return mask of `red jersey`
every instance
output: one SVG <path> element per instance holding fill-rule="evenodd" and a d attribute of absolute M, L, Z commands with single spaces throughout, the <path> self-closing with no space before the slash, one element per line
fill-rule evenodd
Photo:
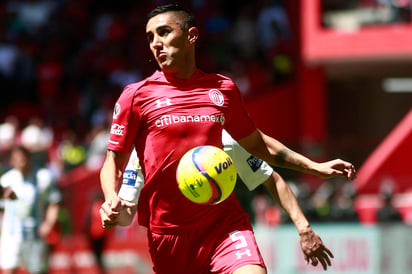
<path fill-rule="evenodd" d="M 238 218 L 248 218 L 236 200 L 234 193 L 226 200 L 216 205 L 199 205 L 190 201 L 181 194 L 177 186 L 176 175 L 177 164 L 184 153 L 195 146 L 204 145 L 213 145 L 222 148 L 222 129 L 225 128 L 233 138 L 240 139 L 251 134 L 256 128 L 253 122 L 245 111 L 240 92 L 232 80 L 217 74 L 209 74 L 197 70 L 193 76 L 187 80 L 172 78 L 159 71 L 142 81 L 128 85 L 123 91 L 115 106 L 108 147 L 109 150 L 127 153 L 135 146 L 145 178 L 145 182 L 140 195 L 138 205 L 138 213 L 139 223 L 157 233 L 171 233 L 184 230 L 232 216 Z"/>

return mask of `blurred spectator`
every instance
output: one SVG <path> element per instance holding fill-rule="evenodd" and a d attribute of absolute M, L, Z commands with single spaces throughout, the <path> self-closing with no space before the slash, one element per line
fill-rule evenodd
<path fill-rule="evenodd" d="M 331 202 L 331 206 L 329 216 L 330 221 L 335 222 L 359 222 L 359 217 L 357 212 L 354 208 L 354 204 L 355 192 L 352 182 L 348 182 L 336 181 L 335 184 L 335 191 Z"/>
<path fill-rule="evenodd" d="M 47 24 L 49 18 L 55 8 L 56 2 L 52 1 L 40 1 L 28 0 L 26 1 L 9 1 L 7 8 L 9 12 L 12 12 L 16 14 L 18 19 L 24 27 L 25 31 L 27 31 L 34 34 Z"/>
<path fill-rule="evenodd" d="M 291 39 L 291 31 L 288 17 L 283 5 L 283 2 L 279 0 L 263 0 L 263 6 L 258 15 L 257 23 L 259 36 L 259 41 L 262 48 L 265 52 L 274 47 L 282 41 Z"/>
<path fill-rule="evenodd" d="M 35 70 L 36 70 L 37 88 L 38 97 L 41 101 L 41 105 L 46 109 L 46 113 L 50 115 L 56 110 L 54 109 L 60 105 L 58 103 L 60 99 L 59 97 L 61 90 L 61 85 L 63 77 L 64 71 L 64 67 L 62 61 L 57 56 L 53 56 L 53 53 L 50 47 L 43 55 L 40 60 L 37 64 Z"/>
<path fill-rule="evenodd" d="M 108 236 L 110 231 L 102 228 L 100 216 L 99 212 L 101 205 L 104 201 L 104 198 L 101 193 L 96 193 L 93 198 L 89 207 L 89 212 L 86 218 L 85 231 L 87 238 L 99 269 L 100 274 L 106 273 L 105 267 L 103 259 L 103 253 Z"/>
<path fill-rule="evenodd" d="M 19 51 L 17 47 L 11 43 L 7 43 L 4 41 L 0 41 L 0 76 L 5 78 L 7 80 L 11 80 L 15 75 L 18 62 L 19 55 Z"/>
<path fill-rule="evenodd" d="M 313 195 L 312 200 L 316 214 L 315 221 L 322 222 L 326 222 L 330 221 L 329 216 L 331 210 L 331 206 L 332 198 L 334 194 L 335 190 L 333 185 L 329 182 L 325 182 L 319 187 L 318 187 Z"/>
<path fill-rule="evenodd" d="M 27 127 L 24 127 L 21 133 L 21 141 L 22 145 L 30 151 L 34 153 L 40 151 L 45 151 L 49 148 L 53 141 L 53 132 L 50 127 L 46 126 L 43 119 L 38 117 L 33 117 L 28 123 Z"/>
<path fill-rule="evenodd" d="M 219 71 L 222 71 L 228 68 L 232 62 L 231 45 L 229 38 L 230 36 L 228 35 L 231 27 L 231 23 L 227 17 L 223 13 L 216 4 L 210 7 L 210 12 L 205 20 L 204 24 L 205 30 L 208 35 L 208 39 L 207 48 L 198 47 L 202 49 L 201 51 L 205 50 L 210 57 L 214 61 L 209 65 L 214 65 L 214 67 L 209 69 L 215 69 Z"/>
<path fill-rule="evenodd" d="M 231 37 L 232 42 L 234 46 L 242 57 L 249 59 L 256 57 L 258 49 L 258 44 L 257 42 L 258 38 L 258 34 L 256 31 L 256 19 L 254 16 L 255 11 L 252 4 L 248 4 L 241 7 L 239 16 L 234 23 L 232 28 Z"/>
<path fill-rule="evenodd" d="M 64 135 L 59 147 L 59 153 L 61 158 L 63 172 L 67 172 L 71 170 L 76 167 L 80 166 L 81 164 L 85 163 L 87 155 L 87 151 L 86 147 L 81 140 L 76 132 L 70 129 L 68 129 Z"/>
<path fill-rule="evenodd" d="M 288 16 L 281 0 L 263 0 L 263 6 L 260 10 L 257 21 L 258 33 L 263 34 L 259 36 L 260 48 L 267 64 L 266 70 L 271 72 L 273 83 L 279 83 L 288 79 L 292 76 L 294 67 L 293 64 L 293 52 L 294 46 L 292 46 L 293 38 Z"/>
<path fill-rule="evenodd" d="M 22 129 L 21 136 L 21 145 L 29 150 L 32 155 L 32 161 L 35 169 L 45 165 L 48 161 L 48 155 L 49 149 L 53 142 L 54 137 L 52 129 L 50 127 L 46 126 L 43 119 L 38 117 L 34 117 L 29 120 L 27 125 Z"/>
<path fill-rule="evenodd" d="M 258 191 L 254 197 L 253 199 L 253 203 L 252 208 L 253 206 L 255 219 L 256 224 L 265 225 L 269 224 L 268 223 L 267 218 L 267 211 L 273 203 L 273 199 L 264 191 Z"/>
<path fill-rule="evenodd" d="M 99 169 L 103 163 L 104 159 L 106 156 L 108 139 L 110 134 L 108 126 L 105 124 L 100 124 L 92 129 L 89 137 L 90 139 L 90 143 L 88 147 L 87 154 L 86 164 L 89 169 L 94 170 Z"/>
<path fill-rule="evenodd" d="M 317 221 L 324 222 L 358 222 L 359 220 L 357 211 L 354 208 L 353 204 L 355 196 L 355 192 L 352 184 L 353 183 L 339 180 L 331 182 L 326 182 L 319 187 L 316 191 L 316 193 L 314 196 L 314 202 L 317 214 Z"/>
<path fill-rule="evenodd" d="M 379 208 L 376 214 L 377 219 L 378 223 L 382 223 L 401 222 L 403 221 L 400 212 L 394 207 L 393 203 L 394 189 L 393 184 L 390 180 L 389 178 L 382 183 L 380 190 L 380 193 L 381 199 L 383 203 L 382 207 Z"/>
<path fill-rule="evenodd" d="M 19 121 L 17 117 L 13 115 L 10 115 L 5 118 L 3 123 L 0 124 L 0 153 L 5 156 L 6 152 L 8 152 L 15 143 L 18 137 Z"/>
<path fill-rule="evenodd" d="M 5 199 L 0 248 L 1 252 L 0 265 L 4 273 L 14 273 L 21 265 L 30 273 L 46 273 L 47 269 L 47 255 L 48 251 L 47 240 L 51 234 L 58 220 L 58 215 L 61 199 L 61 195 L 56 186 L 55 181 L 51 173 L 45 168 L 36 169 L 32 166 L 30 151 L 18 145 L 11 150 L 10 161 L 12 168 L 0 177 L 0 184 L 5 189 L 3 199 Z"/>

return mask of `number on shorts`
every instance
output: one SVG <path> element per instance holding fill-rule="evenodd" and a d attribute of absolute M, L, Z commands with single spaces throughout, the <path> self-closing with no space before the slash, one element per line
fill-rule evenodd
<path fill-rule="evenodd" d="M 230 236 L 233 242 L 240 241 L 240 243 L 236 245 L 236 249 L 240 249 L 246 247 L 247 245 L 247 244 L 246 240 L 244 236 L 240 234 L 240 231 L 235 231 L 231 233 Z"/>
<path fill-rule="evenodd" d="M 245 238 L 241 233 L 240 231 L 235 231 L 231 233 L 230 234 L 230 238 L 231 238 L 233 242 L 240 242 L 234 247 L 239 250 L 240 249 L 245 248 L 243 251 L 244 252 L 238 251 L 236 253 L 237 259 L 242 259 L 240 258 L 244 255 L 251 256 L 251 254 L 250 250 L 246 248 L 248 244 Z"/>

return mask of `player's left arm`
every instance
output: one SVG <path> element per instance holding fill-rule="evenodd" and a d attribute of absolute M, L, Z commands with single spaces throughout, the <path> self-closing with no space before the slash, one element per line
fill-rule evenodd
<path fill-rule="evenodd" d="M 272 176 L 267 179 L 263 184 L 265 185 L 269 192 L 277 202 L 287 213 L 295 225 L 300 237 L 301 247 L 306 263 L 310 263 L 315 266 L 320 263 L 325 271 L 327 267 L 331 265 L 331 258 L 333 258 L 333 254 L 324 244 L 320 238 L 313 230 L 303 213 L 294 194 L 290 188 L 280 175 L 277 172 L 273 171 Z"/>
<path fill-rule="evenodd" d="M 316 175 L 322 178 L 329 178 L 338 176 L 345 177 L 350 180 L 355 179 L 356 175 L 355 167 L 351 163 L 338 159 L 320 163 L 314 161 L 290 149 L 277 140 L 265 134 L 258 130 L 257 130 L 248 136 L 238 141 L 248 152 L 260 158 L 273 165 L 292 169 Z"/>

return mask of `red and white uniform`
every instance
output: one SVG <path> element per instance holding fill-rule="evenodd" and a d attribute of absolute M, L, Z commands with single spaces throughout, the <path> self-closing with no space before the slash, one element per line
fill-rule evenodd
<path fill-rule="evenodd" d="M 108 149 L 129 154 L 135 145 L 145 179 L 144 185 L 141 191 L 138 204 L 138 216 L 140 224 L 149 228 L 150 233 L 161 234 L 179 234 L 205 228 L 210 231 L 211 226 L 219 226 L 222 233 L 232 233 L 234 228 L 241 224 L 241 228 L 248 227 L 248 216 L 240 206 L 234 193 L 226 200 L 216 205 L 197 205 L 185 198 L 178 189 L 176 179 L 176 168 L 179 161 L 185 152 L 196 146 L 203 145 L 213 145 L 222 148 L 222 128 L 226 129 L 234 139 L 241 139 L 249 135 L 257 129 L 246 112 L 238 89 L 231 79 L 217 74 L 208 74 L 198 70 L 189 80 L 183 80 L 169 77 L 158 71 L 151 76 L 140 82 L 128 85 L 124 90 L 116 104 L 114 112 Z M 157 256 L 152 253 L 152 258 Z M 148 238 L 153 239 L 153 235 Z"/>

